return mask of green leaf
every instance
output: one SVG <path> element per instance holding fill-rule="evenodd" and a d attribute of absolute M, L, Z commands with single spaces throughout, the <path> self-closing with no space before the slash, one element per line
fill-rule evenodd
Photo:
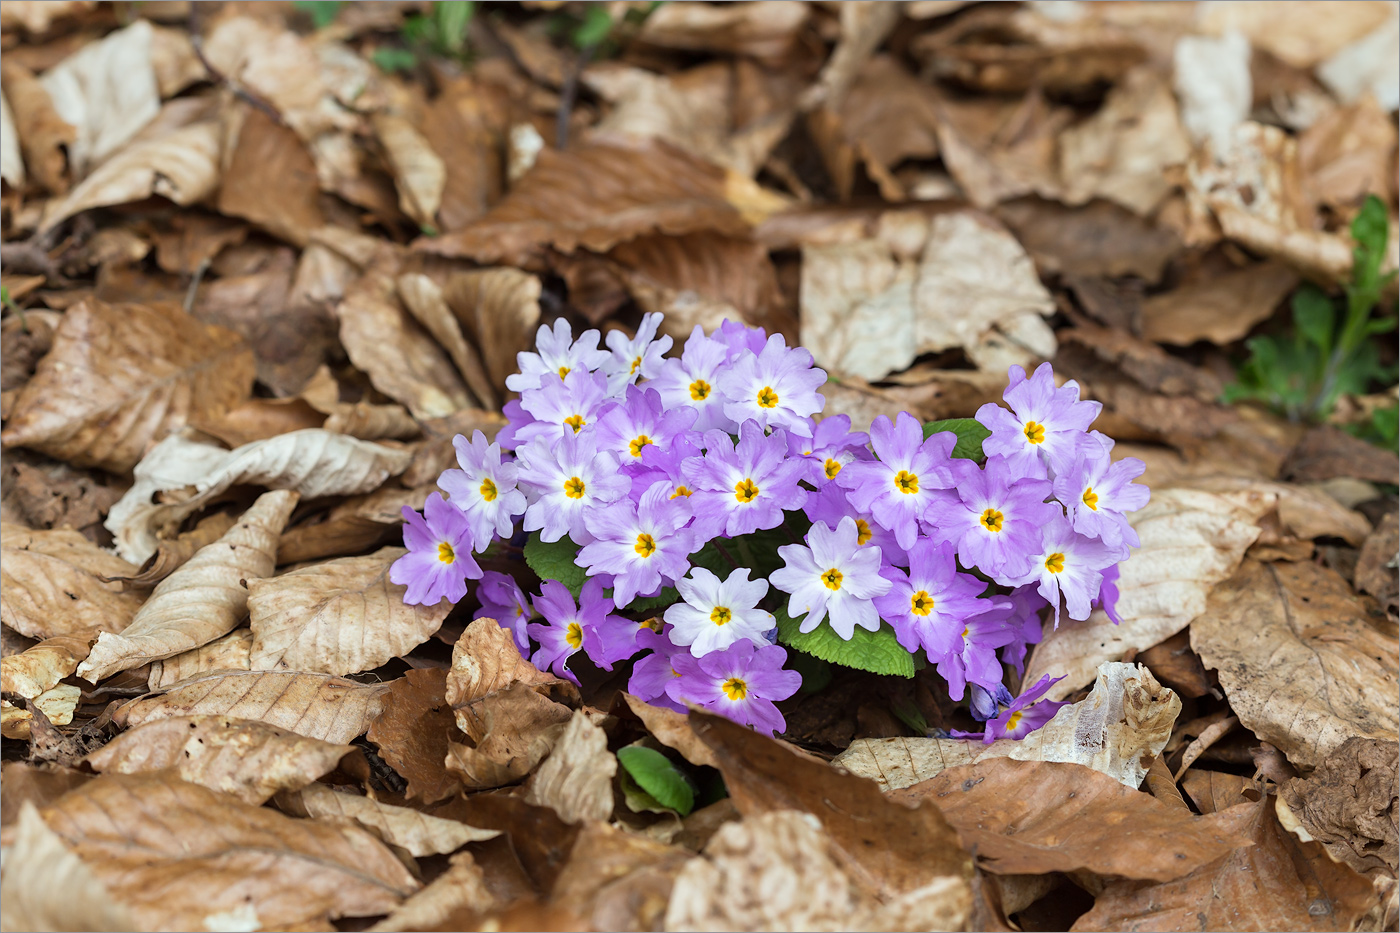
<path fill-rule="evenodd" d="M 795 650 L 788 656 L 786 668 L 798 672 L 802 679 L 802 684 L 799 690 L 800 695 L 807 695 L 823 689 L 831 683 L 833 676 L 831 664 L 818 658 Z"/>
<path fill-rule="evenodd" d="M 973 418 L 962 418 L 958 419 L 947 419 L 923 424 L 923 434 L 926 439 L 936 433 L 950 432 L 956 435 L 957 441 L 952 452 L 953 457 L 958 458 L 971 459 L 980 463 L 986 459 L 982 447 L 983 441 L 990 436 L 991 431 Z"/>
<path fill-rule="evenodd" d="M 668 586 L 663 588 L 656 596 L 648 597 L 637 597 L 625 607 L 617 607 L 633 612 L 647 612 L 668 607 L 680 601 L 681 597 L 676 589 Z"/>
<path fill-rule="evenodd" d="M 454 55 L 461 55 L 465 48 L 467 31 L 473 17 L 475 4 L 470 0 L 439 0 L 434 5 L 433 11 L 438 43 L 442 50 Z"/>
<path fill-rule="evenodd" d="M 294 8 L 309 15 L 313 25 L 317 29 L 323 29 L 334 21 L 339 12 L 340 4 L 339 0 L 297 0 L 293 4 Z"/>
<path fill-rule="evenodd" d="M 607 4 L 599 3 L 588 4 L 583 21 L 574 32 L 573 39 L 575 46 L 581 49 L 597 45 L 607 38 L 614 26 Z"/>
<path fill-rule="evenodd" d="M 1389 233 L 1387 212 L 1383 201 L 1374 195 L 1369 195 L 1351 225 L 1351 234 L 1356 244 L 1356 263 L 1358 267 L 1375 265 L 1375 270 L 1370 275 L 1375 275 L 1384 256 Z M 1366 280 L 1363 276 L 1357 275 L 1358 280 Z"/>
<path fill-rule="evenodd" d="M 375 50 L 372 56 L 372 61 L 384 72 L 409 71 L 417 67 L 418 61 L 417 56 L 409 50 L 392 47 L 384 47 Z"/>
<path fill-rule="evenodd" d="M 774 613 L 778 623 L 779 642 L 794 649 L 835 664 L 880 674 L 895 675 L 913 678 L 915 671 L 914 656 L 899 644 L 894 631 L 888 623 L 882 623 L 879 632 L 872 632 L 857 626 L 850 641 L 839 637 L 826 619 L 811 632 L 803 634 L 800 630 L 800 622 L 788 616 L 785 607 L 779 606 Z"/>
<path fill-rule="evenodd" d="M 647 795 L 662 806 L 676 812 L 683 817 L 689 815 L 694 806 L 694 790 L 685 776 L 667 756 L 649 747 L 638 745 L 631 745 L 618 750 L 617 757 L 626 772 Z"/>
<path fill-rule="evenodd" d="M 532 532 L 525 546 L 524 555 L 528 566 L 543 580 L 555 580 L 565 584 L 576 601 L 587 578 L 586 570 L 575 563 L 579 548 L 567 535 L 551 543 L 542 542 L 539 532 Z"/>
<path fill-rule="evenodd" d="M 1295 326 L 1299 334 L 1321 350 L 1324 355 L 1330 353 L 1336 324 L 1336 310 L 1330 298 L 1320 288 L 1306 283 L 1293 295 L 1292 310 Z"/>

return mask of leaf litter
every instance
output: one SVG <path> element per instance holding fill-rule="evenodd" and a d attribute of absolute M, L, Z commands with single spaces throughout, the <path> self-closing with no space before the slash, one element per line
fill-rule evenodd
<path fill-rule="evenodd" d="M 6 2 L 3 12 L 3 371 L 0 375 L 4 775 L 0 928 L 8 929 L 1393 929 L 1397 918 L 1395 356 L 1396 164 L 1395 11 L 1386 3 L 1048 4 L 554 3 L 450 4 L 131 5 Z M 916 669 L 911 678 L 836 671 L 813 657 L 778 738 L 627 694 L 626 668 L 581 670 L 578 685 L 537 668 L 481 598 L 410 607 L 388 569 L 402 554 L 402 508 L 422 510 L 460 435 L 501 430 L 517 358 L 554 319 L 630 338 L 649 311 L 678 344 L 729 317 L 781 334 L 828 372 L 824 415 L 966 418 L 1002 395 L 1008 367 L 1045 361 L 1104 407 L 1096 426 L 1147 463 L 1152 502 L 1130 518 L 1143 547 L 1122 569 L 1116 614 L 1045 625 L 1007 685 L 1055 679 L 1047 696 L 1067 704 L 1024 740 L 957 738 L 975 723 Z M 1263 340 L 1284 370 L 1309 356 L 1287 344 L 1341 325 L 1307 290 L 1356 288 L 1371 259 L 1353 234 L 1367 195 L 1380 198 L 1375 351 L 1316 424 L 1290 423 L 1263 400 L 1225 403 Z M 484 568 L 536 588 L 518 541 L 477 556 Z"/>

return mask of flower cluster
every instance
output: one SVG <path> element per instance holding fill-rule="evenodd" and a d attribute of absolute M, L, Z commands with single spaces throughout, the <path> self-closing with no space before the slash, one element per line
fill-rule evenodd
<path fill-rule="evenodd" d="M 786 728 L 776 703 L 794 695 L 802 683 L 778 641 L 822 655 L 812 640 L 858 646 L 857 638 L 887 637 L 935 667 L 955 701 L 968 694 L 974 716 L 988 722 L 986 735 L 1018 737 L 1054 715 L 1042 682 L 1014 699 L 1003 685 L 1006 664 L 1022 672 L 1028 646 L 1040 640 L 1042 613 L 1086 619 L 1093 604 L 1112 612 L 1117 566 L 1139 542 L 1124 515 L 1147 503 L 1140 461 L 1111 459 L 1112 440 L 1089 429 L 1101 406 L 1081 399 L 1073 381 L 1057 388 L 1048 363 L 1030 375 L 1013 366 L 1003 407 L 989 404 L 955 430 L 930 432 L 909 413 L 875 419 L 869 433 L 854 431 L 844 414 L 814 420 L 826 402 L 818 390 L 827 377 L 805 349 L 731 321 L 708 337 L 697 326 L 677 356 L 658 330 L 662 316 L 649 313 L 634 338 L 588 330 L 575 340 L 566 321 L 540 328 L 535 353 L 522 353 L 507 386 L 520 396 L 506 405 L 508 423 L 492 444 L 481 434 L 455 440 L 460 469 L 446 470 L 422 516 L 405 509 L 407 554 L 390 571 L 411 603 L 463 598 L 467 579 L 479 579 L 480 612 L 508 627 L 537 666 L 571 678 L 570 660 L 580 653 L 605 670 L 633 658 L 628 689 L 643 700 L 681 710 L 693 703 L 769 733 Z M 528 532 L 525 556 L 545 581 L 531 599 L 509 575 L 481 571 L 472 554 L 519 539 Z M 548 551 L 565 559 L 548 567 L 531 557 Z"/>

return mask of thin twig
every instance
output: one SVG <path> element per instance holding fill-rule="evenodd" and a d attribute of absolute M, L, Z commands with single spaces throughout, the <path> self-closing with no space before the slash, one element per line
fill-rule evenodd
<path fill-rule="evenodd" d="M 213 82 L 229 88 L 234 95 L 261 111 L 277 124 L 285 126 L 282 116 L 273 105 L 252 91 L 235 82 L 212 64 L 207 57 L 202 46 L 202 36 L 198 29 L 199 11 L 199 2 L 191 2 L 188 16 L 187 27 L 192 47 L 201 65 L 205 68 Z"/>
<path fill-rule="evenodd" d="M 598 47 L 598 43 L 591 43 L 581 49 L 570 72 L 566 77 L 561 93 L 561 97 L 556 126 L 556 148 L 562 152 L 567 145 L 569 127 L 572 111 L 575 101 L 582 72 L 590 62 Z"/>

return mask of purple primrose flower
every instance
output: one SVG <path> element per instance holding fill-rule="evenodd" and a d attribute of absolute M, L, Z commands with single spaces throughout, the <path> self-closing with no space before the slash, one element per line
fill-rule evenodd
<path fill-rule="evenodd" d="M 470 442 L 461 434 L 452 439 L 461 470 L 448 469 L 439 476 L 438 485 L 450 495 L 451 502 L 465 514 L 471 526 L 476 550 L 484 550 L 495 536 L 510 538 L 514 520 L 526 510 L 526 496 L 517 488 L 518 466 L 514 461 L 502 462 L 500 444 L 489 444 L 480 430 L 474 432 Z"/>
<path fill-rule="evenodd" d="M 715 429 L 733 433 L 738 425 L 724 414 L 725 398 L 722 389 L 728 372 L 727 365 L 728 349 L 722 342 L 706 337 L 698 324 L 689 338 L 681 357 L 664 360 L 656 376 L 647 383 L 647 387 L 658 391 L 667 409 L 691 408 L 698 413 L 692 429 L 702 432 Z"/>
<path fill-rule="evenodd" d="M 725 648 L 739 640 L 746 639 L 760 645 L 768 644 L 766 635 L 776 624 L 773 615 L 756 607 L 769 590 L 768 581 L 761 579 L 750 581 L 748 568 L 737 568 L 723 581 L 707 569 L 697 567 L 692 569 L 689 576 L 677 579 L 674 584 L 685 602 L 672 605 L 665 611 L 665 621 L 670 624 L 670 637 L 675 644 L 689 646 L 691 653 L 698 657 Z"/>
<path fill-rule="evenodd" d="M 835 482 L 848 491 L 848 497 L 854 506 L 864 512 L 871 512 L 882 525 L 893 530 L 901 547 L 907 550 L 912 547 L 919 530 L 919 521 L 939 491 L 956 485 L 951 453 L 957 441 L 956 435 L 946 432 L 935 434 L 925 440 L 919 420 L 902 411 L 894 423 L 882 414 L 871 425 L 872 445 L 879 460 L 851 463 L 835 477 Z"/>
<path fill-rule="evenodd" d="M 1079 386 L 1072 379 L 1061 388 L 1055 388 L 1052 366 L 1044 362 L 1028 380 L 1022 367 L 1012 366 L 1009 371 L 1010 383 L 1003 396 L 1011 411 L 992 403 L 983 404 L 976 414 L 976 419 L 992 432 L 983 442 L 983 450 L 989 456 L 1036 456 L 1058 473 L 1071 464 L 1075 456 L 1077 442 L 1102 409 L 1101 402 L 1079 401 Z"/>
<path fill-rule="evenodd" d="M 592 574 L 615 573 L 614 600 L 624 609 L 638 595 L 651 595 L 682 577 L 690 567 L 687 557 L 701 546 L 695 533 L 686 526 L 692 516 L 688 498 L 673 496 L 669 483 L 659 482 L 645 492 L 636 508 L 626 499 L 610 508 L 593 510 L 584 517 L 589 531 L 595 540 L 578 551 L 577 562 Z"/>
<path fill-rule="evenodd" d="M 1033 555 L 1032 567 L 1014 582 L 1017 586 L 1038 582 L 1038 591 L 1052 607 L 1057 628 L 1062 597 L 1071 619 L 1082 620 L 1089 618 L 1091 601 L 1099 595 L 1104 569 L 1117 563 L 1122 555 L 1100 541 L 1077 534 L 1065 518 L 1057 515 L 1043 528 L 1043 547 Z"/>
<path fill-rule="evenodd" d="M 877 547 L 862 547 L 857 543 L 858 533 L 855 520 L 846 516 L 834 530 L 823 523 L 814 523 L 806 537 L 807 545 L 788 545 L 777 548 L 786 565 L 770 574 L 771 584 L 789 594 L 788 614 L 793 620 L 805 615 L 800 625 L 801 633 L 812 632 L 829 615 L 829 624 L 839 637 L 849 641 L 856 625 L 878 632 L 881 621 L 873 600 L 889 592 L 893 583 L 880 574 L 881 554 Z"/>
<path fill-rule="evenodd" d="M 667 685 L 667 695 L 676 702 L 692 701 L 715 713 L 769 735 L 783 731 L 787 724 L 773 702 L 791 697 L 801 687 L 801 675 L 783 668 L 787 655 L 783 648 L 773 645 L 759 647 L 749 640 L 740 640 L 725 649 L 712 652 L 698 659 L 688 655 L 676 654 L 672 660 L 680 676 Z"/>
<path fill-rule="evenodd" d="M 1137 547 L 1141 542 L 1124 514 L 1141 508 L 1149 502 L 1150 489 L 1131 481 L 1145 473 L 1146 464 L 1138 458 L 1127 458 L 1114 462 L 1111 456 L 1113 441 L 1098 431 L 1079 438 L 1078 457 L 1073 465 L 1058 473 L 1054 481 L 1055 496 L 1066 507 L 1075 531 L 1088 537 L 1099 539 L 1111 547 Z"/>
<path fill-rule="evenodd" d="M 517 645 L 523 653 L 528 653 L 529 641 L 526 627 L 533 615 L 529 600 L 514 578 L 506 574 L 494 571 L 485 571 L 477 588 L 477 596 L 482 606 L 474 613 L 473 618 L 491 618 L 512 632 Z"/>
<path fill-rule="evenodd" d="M 472 556 L 473 542 L 469 519 L 438 492 L 427 497 L 422 515 L 406 506 L 401 510 L 404 518 L 403 535 L 408 553 L 394 561 L 390 569 L 391 583 L 407 586 L 403 602 L 412 605 L 435 605 L 445 598 L 454 603 L 466 597 L 466 580 L 480 578 L 483 572 Z"/>
<path fill-rule="evenodd" d="M 574 370 L 591 371 L 599 369 L 612 355 L 598 347 L 600 335 L 597 329 L 583 331 L 577 341 L 573 341 L 570 325 L 563 317 L 555 319 L 552 328 L 542 324 L 537 332 L 536 343 L 537 352 L 521 352 L 517 354 L 518 373 L 507 376 L 505 385 L 510 391 L 522 393 L 540 386 L 542 376 L 553 374 L 564 380 Z"/>
<path fill-rule="evenodd" d="M 938 493 L 930 503 L 925 519 L 933 540 L 953 542 L 962 565 L 977 568 L 998 581 L 1006 584 L 1030 571 L 1032 559 L 1040 550 L 1041 528 L 1052 518 L 1061 514 L 1058 506 L 1045 501 L 1052 488 L 1048 481 L 1022 477 L 1016 466 L 1000 456 L 988 457 L 984 468 L 978 469 L 968 461 L 956 461 L 960 475 L 955 489 Z"/>
<path fill-rule="evenodd" d="M 570 657 L 584 649 L 591 656 L 599 645 L 601 627 L 606 624 L 623 623 L 627 621 L 612 615 L 614 602 L 603 595 L 603 582 L 595 578 L 587 581 L 582 588 L 577 607 L 567 587 L 558 581 L 549 580 L 542 583 L 541 594 L 534 599 L 535 610 L 547 621 L 528 623 L 528 634 L 541 645 L 530 662 L 539 670 L 551 669 L 555 675 L 578 683 L 577 677 L 566 666 Z"/>
<path fill-rule="evenodd" d="M 747 421 L 741 426 L 739 443 L 735 445 L 729 436 L 719 431 L 708 431 L 705 436 L 707 451 L 703 458 L 684 461 L 682 468 L 693 492 L 690 498 L 696 516 L 695 530 L 702 543 L 722 533 L 732 537 L 781 525 L 784 511 L 800 509 L 807 499 L 807 491 L 798 485 L 804 465 L 786 457 L 787 439 L 782 430 L 766 436 L 757 422 Z"/>
<path fill-rule="evenodd" d="M 618 472 L 617 459 L 611 452 L 597 450 L 596 432 L 588 431 L 577 435 L 569 433 L 554 441 L 538 438 L 519 450 L 519 479 L 529 501 L 523 520 L 524 531 L 540 531 L 543 542 L 555 542 L 567 534 L 577 543 L 587 543 L 592 540 L 584 521 L 584 516 L 600 507 L 617 501 L 628 494 L 630 481 Z"/>
<path fill-rule="evenodd" d="M 823 409 L 826 399 L 816 390 L 826 379 L 825 371 L 814 368 L 811 353 L 801 347 L 787 348 L 782 334 L 774 334 L 769 337 L 763 351 L 755 357 L 744 352 L 730 362 L 730 371 L 724 387 L 727 400 L 724 410 L 727 417 L 740 424 L 751 419 L 764 429 L 781 427 L 792 433 L 807 436 L 812 432 L 809 416 Z"/>
<path fill-rule="evenodd" d="M 893 582 L 891 590 L 874 601 L 880 616 L 892 625 L 902 646 L 911 653 L 922 647 L 931 662 L 937 662 L 962 649 L 959 636 L 964 620 L 985 612 L 992 607 L 990 601 L 979 598 L 987 586 L 974 577 L 957 572 L 953 549 L 949 543 L 936 544 L 927 538 L 920 538 L 909 552 L 910 567 L 907 575 L 894 567 L 886 567 L 882 573 Z"/>

